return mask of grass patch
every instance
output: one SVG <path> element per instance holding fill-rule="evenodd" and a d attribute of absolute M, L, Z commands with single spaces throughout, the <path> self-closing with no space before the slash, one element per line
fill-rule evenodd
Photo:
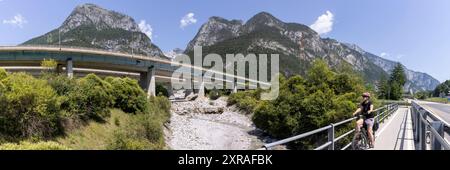
<path fill-rule="evenodd" d="M 136 150 L 163 149 L 165 148 L 165 144 L 162 132 L 162 125 L 159 117 L 156 117 L 152 114 L 129 114 L 117 109 L 111 109 L 111 116 L 104 122 L 98 122 L 92 121 L 82 128 L 73 130 L 67 133 L 64 137 L 60 137 L 56 139 L 57 142 L 72 149 L 79 150 Z"/>
<path fill-rule="evenodd" d="M 0 150 L 69 150 L 71 149 L 67 147 L 58 143 L 50 141 L 46 142 L 39 142 L 35 143 L 27 142 L 20 142 L 19 144 L 13 143 L 7 143 L 0 145 Z"/>
<path fill-rule="evenodd" d="M 133 115 L 124 113 L 124 112 L 118 109 L 111 109 L 111 116 L 104 122 L 99 122 L 91 121 L 84 127 L 67 132 L 66 136 L 55 139 L 58 142 L 73 149 L 80 150 L 78 149 L 98 150 L 102 150 L 106 149 L 109 141 L 112 137 L 114 132 L 118 130 L 121 124 L 128 121 Z"/>
<path fill-rule="evenodd" d="M 433 97 L 435 98 L 430 98 L 424 99 L 427 101 L 441 103 L 448 104 L 449 102 L 447 98 L 443 98 Z"/>

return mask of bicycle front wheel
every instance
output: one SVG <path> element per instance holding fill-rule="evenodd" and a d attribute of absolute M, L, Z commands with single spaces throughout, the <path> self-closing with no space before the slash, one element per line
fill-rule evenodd
<path fill-rule="evenodd" d="M 354 136 L 352 143 L 352 149 L 355 150 L 367 150 L 369 147 L 368 140 L 367 136 L 363 133 L 359 133 L 359 134 Z"/>

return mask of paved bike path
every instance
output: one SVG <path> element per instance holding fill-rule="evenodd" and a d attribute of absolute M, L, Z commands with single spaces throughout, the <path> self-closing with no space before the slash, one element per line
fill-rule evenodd
<path fill-rule="evenodd" d="M 412 122 L 410 110 L 408 107 L 400 107 L 397 111 L 383 122 L 380 126 L 378 130 L 375 134 L 376 136 L 375 147 L 373 150 L 415 150 L 414 143 L 414 139 L 413 135 Z"/>

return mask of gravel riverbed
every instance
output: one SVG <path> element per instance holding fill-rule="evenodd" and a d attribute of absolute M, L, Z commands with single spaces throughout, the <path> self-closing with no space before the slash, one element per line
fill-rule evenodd
<path fill-rule="evenodd" d="M 172 103 L 170 122 L 166 126 L 165 132 L 166 142 L 170 149 L 179 150 L 248 150 L 260 148 L 264 143 L 264 141 L 272 141 L 268 138 L 263 136 L 261 131 L 256 128 L 252 122 L 249 116 L 242 114 L 233 107 L 227 107 L 226 98 L 220 98 L 214 101 L 209 100 L 205 98 L 199 98 L 194 101 L 180 102 L 176 102 Z M 213 114 L 206 114 L 201 112 L 207 108 L 218 112 Z"/>

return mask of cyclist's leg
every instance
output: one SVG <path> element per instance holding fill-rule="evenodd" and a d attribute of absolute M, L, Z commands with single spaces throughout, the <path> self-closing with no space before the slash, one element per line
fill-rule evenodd
<path fill-rule="evenodd" d="M 368 118 L 370 119 L 366 119 L 365 122 L 367 126 L 368 136 L 371 146 L 373 147 L 374 145 L 375 140 L 373 139 L 375 139 L 373 133 L 373 129 L 374 119 L 372 118 Z"/>
<path fill-rule="evenodd" d="M 359 119 L 356 121 L 356 125 L 355 129 L 357 133 L 360 132 L 361 127 L 363 126 L 364 120 L 363 119 Z"/>
<path fill-rule="evenodd" d="M 364 119 L 358 119 L 356 122 L 355 132 L 354 135 L 354 139 L 359 140 L 360 131 L 364 121 L 362 120 Z"/>
<path fill-rule="evenodd" d="M 357 119 L 356 124 L 355 131 L 352 143 L 352 147 L 354 150 L 358 150 L 362 149 L 360 147 L 360 142 L 364 140 L 361 140 L 361 139 L 363 135 L 361 135 L 361 129 L 364 121 L 362 120 L 364 119 Z"/>

